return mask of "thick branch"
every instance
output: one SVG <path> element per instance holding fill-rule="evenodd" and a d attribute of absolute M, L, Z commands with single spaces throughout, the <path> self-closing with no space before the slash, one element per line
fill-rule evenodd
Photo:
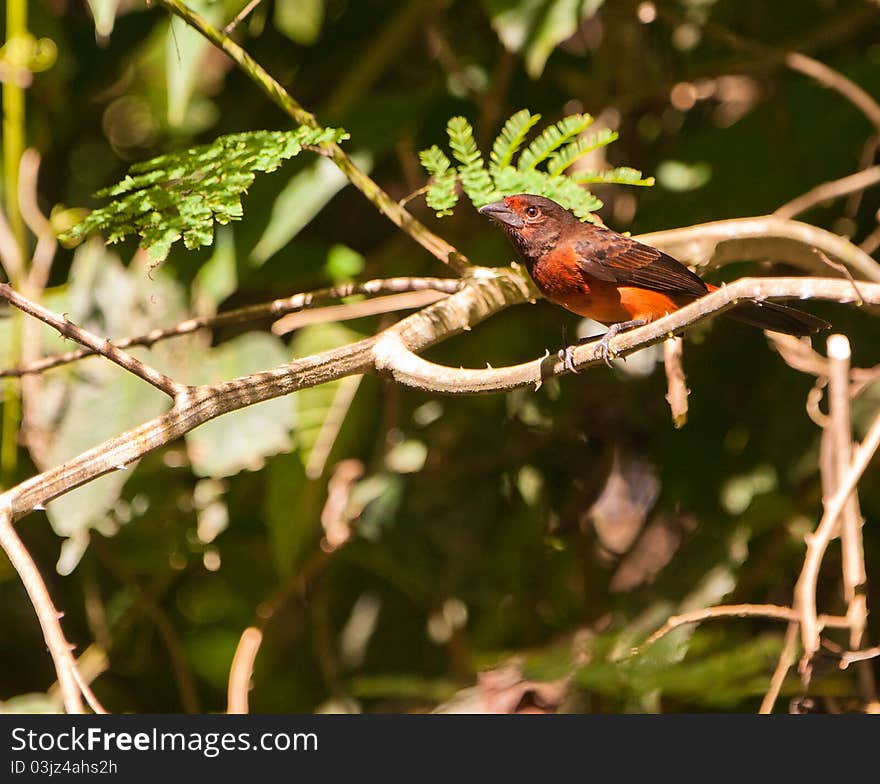
<path fill-rule="evenodd" d="M 380 336 L 374 347 L 375 367 L 400 383 L 428 391 L 459 395 L 496 392 L 527 386 L 539 387 L 546 378 L 565 372 L 563 359 L 551 355 L 519 365 L 493 369 L 464 369 L 442 366 L 424 360 L 408 349 L 392 328 Z M 729 308 L 741 299 L 814 299 L 848 302 L 854 301 L 855 294 L 849 281 L 824 278 L 746 278 L 725 286 L 685 307 L 643 327 L 620 334 L 611 341 L 612 351 L 622 356 L 663 340 L 673 333 Z M 603 363 L 598 340 L 573 349 L 573 363 L 578 368 Z M 860 287 L 867 303 L 880 304 L 880 284 L 864 284 Z"/>

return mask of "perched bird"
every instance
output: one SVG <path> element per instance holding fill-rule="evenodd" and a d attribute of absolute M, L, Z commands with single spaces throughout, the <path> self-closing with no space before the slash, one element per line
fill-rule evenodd
<path fill-rule="evenodd" d="M 684 265 L 664 252 L 600 226 L 582 222 L 572 213 L 546 197 L 519 193 L 479 209 L 502 226 L 523 259 L 530 275 L 545 298 L 575 313 L 610 326 L 600 342 L 600 354 L 607 364 L 613 355 L 609 345 L 611 339 L 620 332 L 647 324 L 717 289 L 706 283 Z M 797 336 L 813 334 L 831 326 L 822 319 L 782 304 L 754 300 L 740 303 L 725 312 L 725 316 L 760 328 Z M 574 371 L 569 348 L 562 356 L 568 369 Z"/>

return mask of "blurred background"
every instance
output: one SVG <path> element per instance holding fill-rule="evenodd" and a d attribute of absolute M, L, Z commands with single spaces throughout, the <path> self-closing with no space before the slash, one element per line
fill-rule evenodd
<path fill-rule="evenodd" d="M 722 602 L 789 603 L 804 555 L 803 538 L 820 516 L 819 430 L 804 406 L 815 379 L 788 367 L 759 331 L 720 321 L 689 332 L 683 355 L 691 395 L 688 422 L 673 428 L 660 350 L 511 394 L 450 399 L 426 395 L 374 377 L 349 378 L 216 420 L 122 472 L 66 496 L 19 523 L 104 705 L 115 712 L 224 711 L 230 662 L 244 628 L 256 625 L 263 633 L 249 701 L 256 712 L 422 711 L 473 707 L 476 693 L 500 710 L 647 711 L 754 711 L 764 694 L 781 648 L 785 624 L 759 619 L 725 619 L 680 629 L 625 666 L 619 658 L 676 612 Z M 597 187 L 608 226 L 636 233 L 769 212 L 814 186 L 875 164 L 878 131 L 851 102 L 784 64 L 787 50 L 810 55 L 880 96 L 880 7 L 866 0 L 387 0 L 263 0 L 236 28 L 235 36 L 320 122 L 349 130 L 345 149 L 397 200 L 426 185 L 417 151 L 445 141 L 448 117 L 468 116 L 485 151 L 511 113 L 525 107 L 551 121 L 582 111 L 621 135 L 593 164 L 634 166 L 657 180 L 653 188 Z M 289 128 L 289 120 L 228 60 L 177 20 L 136 0 L 31 0 L 27 5 L 36 54 L 25 77 L 0 49 L 0 79 L 21 81 L 26 95 L 25 145 L 40 151 L 39 205 L 59 229 L 98 203 L 92 193 L 121 179 L 130 164 L 238 131 Z M 44 302 L 104 335 L 116 336 L 352 279 L 447 273 L 434 259 L 394 227 L 325 159 L 305 154 L 256 180 L 244 202 L 244 220 L 218 230 L 212 248 L 190 252 L 179 246 L 153 271 L 131 241 L 107 248 L 98 239 L 56 254 Z M 162 395 L 105 364 L 90 360 L 45 373 L 32 419 L 41 446 L 20 451 L 13 478 L 19 481 L 162 411 Z M 190 383 L 228 378 L 370 335 L 398 314 L 331 324 L 297 323 L 287 335 L 271 335 L 264 325 L 224 329 L 160 344 L 139 354 Z M 8 710 L 55 710 L 54 672 L 26 593 L 8 562 L 0 563 L 0 697 Z M 426 354 L 440 363 L 476 367 L 523 362 L 561 347 L 563 324 L 574 334 L 577 318 L 541 301 L 508 310 Z M 407 208 L 480 265 L 507 265 L 513 256 L 503 236 L 463 201 L 453 216 L 437 219 L 417 193 Z M 880 195 L 870 190 L 818 206 L 801 217 L 873 249 Z M 851 338 L 855 365 L 876 364 L 880 338 L 870 312 L 817 303 L 809 307 Z M 874 466 L 861 485 L 870 609 L 880 602 L 872 572 L 880 561 L 880 468 Z M 865 699 L 854 673 L 818 667 L 810 690 L 819 710 L 847 709 Z M 825 558 L 819 611 L 842 613 L 837 545 Z M 852 414 L 858 436 L 880 403 L 878 384 L 863 391 Z M 191 3 L 218 26 L 233 20 L 243 1 Z M 753 264 L 727 266 L 710 280 L 787 271 Z M 66 347 L 46 334 L 44 352 Z M 782 695 L 801 693 L 793 675 Z"/>

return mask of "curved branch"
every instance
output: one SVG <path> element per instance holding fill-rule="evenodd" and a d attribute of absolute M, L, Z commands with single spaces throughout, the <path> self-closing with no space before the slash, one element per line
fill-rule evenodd
<path fill-rule="evenodd" d="M 860 191 L 880 183 L 880 165 L 875 165 L 850 175 L 821 184 L 776 209 L 773 213 L 775 217 L 788 219 L 826 201 Z"/>
<path fill-rule="evenodd" d="M 518 365 L 500 368 L 466 369 L 448 367 L 426 361 L 407 348 L 404 340 L 391 328 L 378 337 L 373 350 L 375 368 L 396 381 L 422 390 L 454 395 L 496 392 L 527 386 L 539 387 L 546 378 L 566 372 L 563 360 L 548 353 L 542 358 Z M 612 350 L 620 357 L 663 340 L 682 329 L 728 309 L 742 299 L 819 299 L 844 303 L 853 301 L 855 296 L 850 282 L 846 280 L 822 278 L 744 278 L 721 288 L 677 311 L 642 327 L 620 334 L 611 341 Z M 573 348 L 572 360 L 576 368 L 602 364 L 604 360 L 599 352 L 600 340 Z M 880 304 L 880 284 L 862 284 L 865 302 Z"/>
<path fill-rule="evenodd" d="M 655 232 L 639 236 L 640 241 L 656 246 L 684 262 L 715 267 L 732 261 L 768 259 L 789 263 L 811 272 L 826 274 L 829 266 L 822 259 L 817 250 L 844 264 L 854 273 L 867 280 L 880 282 L 880 264 L 845 238 L 811 225 L 774 216 L 756 217 L 716 221 L 683 228 Z"/>

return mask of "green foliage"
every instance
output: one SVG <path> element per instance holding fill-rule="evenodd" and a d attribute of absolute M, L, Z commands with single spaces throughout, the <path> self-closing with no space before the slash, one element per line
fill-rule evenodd
<path fill-rule="evenodd" d="M 457 178 L 457 172 L 446 155 L 434 144 L 432 147 L 421 152 L 419 156 L 422 164 L 429 173 L 433 179 L 426 198 L 429 206 L 436 210 L 438 215 L 447 215 L 452 214 L 452 209 L 457 202 L 456 186 Z"/>
<path fill-rule="evenodd" d="M 602 202 L 582 185 L 593 182 L 638 185 L 653 185 L 653 178 L 642 178 L 641 172 L 627 167 L 620 167 L 598 172 L 592 171 L 567 174 L 566 170 L 585 155 L 614 141 L 618 134 L 605 128 L 590 136 L 580 136 L 594 119 L 588 114 L 570 115 L 547 127 L 535 137 L 514 163 L 514 159 L 541 116 L 522 109 L 509 118 L 493 144 L 487 168 L 476 142 L 471 124 L 463 117 L 451 118 L 447 127 L 451 150 L 459 166 L 454 165 L 436 145 L 420 153 L 420 161 L 431 177 L 425 201 L 441 216 L 451 214 L 458 200 L 457 183 L 475 206 L 480 207 L 505 196 L 517 193 L 533 193 L 553 199 L 584 219 L 602 206 Z"/>
<path fill-rule="evenodd" d="M 210 144 L 164 155 L 132 166 L 128 175 L 119 183 L 96 193 L 97 198 L 116 197 L 111 203 L 91 212 L 83 221 L 61 236 L 65 241 L 78 241 L 95 232 L 104 233 L 108 242 L 113 243 L 135 233 L 141 237 L 141 245 L 155 262 L 165 260 L 173 243 L 182 238 L 186 247 L 192 249 L 213 244 L 213 223 L 224 224 L 242 217 L 241 195 L 251 186 L 257 172 L 270 172 L 279 168 L 283 161 L 295 156 L 305 147 L 344 140 L 348 135 L 341 128 L 299 128 L 293 131 L 261 131 L 221 136 Z"/>

